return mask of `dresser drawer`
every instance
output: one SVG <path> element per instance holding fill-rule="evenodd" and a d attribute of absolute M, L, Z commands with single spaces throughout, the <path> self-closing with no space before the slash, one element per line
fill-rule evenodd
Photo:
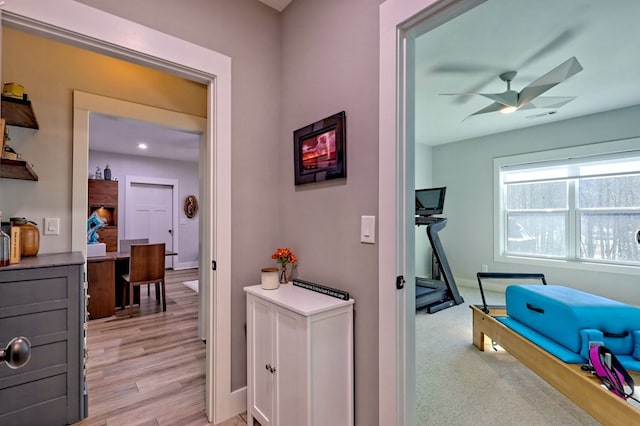
<path fill-rule="evenodd" d="M 0 282 L 0 317 L 3 308 L 32 304 L 54 300 L 64 300 L 68 298 L 68 283 L 66 277 L 53 277 L 41 279 L 26 279 L 9 282 Z"/>

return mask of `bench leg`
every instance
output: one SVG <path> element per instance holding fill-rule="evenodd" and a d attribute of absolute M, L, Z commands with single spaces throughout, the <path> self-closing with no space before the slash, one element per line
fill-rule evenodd
<path fill-rule="evenodd" d="M 483 320 L 481 314 L 473 310 L 473 344 L 479 351 L 484 351 L 484 343 L 485 335 L 483 331 Z"/>

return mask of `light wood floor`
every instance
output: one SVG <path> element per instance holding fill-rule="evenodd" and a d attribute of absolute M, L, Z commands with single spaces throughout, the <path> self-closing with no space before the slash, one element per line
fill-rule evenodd
<path fill-rule="evenodd" d="M 197 337 L 197 293 L 182 284 L 186 281 L 198 279 L 197 269 L 180 271 L 167 271 L 166 280 L 167 312 L 162 312 L 161 305 L 156 304 L 154 288 L 149 299 L 145 287 L 141 288 L 141 307 L 135 306 L 133 319 L 128 317 L 128 309 L 116 309 L 116 316 L 88 321 L 88 352 L 87 369 L 89 400 L 89 417 L 76 425 L 97 426 L 128 425 L 160 426 L 169 425 L 192 426 L 208 425 L 204 408 L 205 390 L 205 344 Z M 226 426 L 246 426 L 245 415 L 235 417 L 220 424 Z"/>

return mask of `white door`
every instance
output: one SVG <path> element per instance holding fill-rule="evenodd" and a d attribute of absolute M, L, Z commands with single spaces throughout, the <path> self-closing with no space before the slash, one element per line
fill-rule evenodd
<path fill-rule="evenodd" d="M 380 164 L 385 164 L 379 171 L 379 213 L 380 217 L 379 254 L 379 403 L 379 424 L 415 425 L 415 289 L 410 284 L 399 290 L 395 287 L 396 277 L 403 276 L 411 282 L 415 277 L 415 254 L 413 210 L 415 184 L 413 124 L 414 120 L 413 99 L 413 50 L 415 37 L 426 32 L 474 7 L 485 0 L 386 0 L 380 7 L 380 75 L 379 152 Z M 396 162 L 387 162 L 387 158 L 395 158 Z"/>
<path fill-rule="evenodd" d="M 274 420 L 274 396 L 275 376 L 269 367 L 274 368 L 273 349 L 274 340 L 273 317 L 272 309 L 270 304 L 256 297 L 248 296 L 250 301 L 248 305 L 249 317 L 249 338 L 247 355 L 251 364 L 248 380 L 248 388 L 253 392 L 249 396 L 249 419 L 255 418 L 262 426 L 274 426 Z"/>
<path fill-rule="evenodd" d="M 132 182 L 127 191 L 127 198 L 125 207 L 127 218 L 125 229 L 126 239 L 133 239 L 148 238 L 150 243 L 165 243 L 166 250 L 173 251 L 173 187 L 168 185 L 141 183 Z M 167 256 L 165 263 L 166 268 L 172 268 L 172 256 Z"/>

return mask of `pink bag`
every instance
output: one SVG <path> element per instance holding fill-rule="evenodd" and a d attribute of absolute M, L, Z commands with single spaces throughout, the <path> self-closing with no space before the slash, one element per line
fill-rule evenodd
<path fill-rule="evenodd" d="M 635 400 L 633 396 L 634 390 L 634 384 L 633 380 L 612 352 L 604 346 L 598 345 L 593 345 L 589 351 L 589 357 L 594 369 L 596 375 L 609 390 L 625 400 L 630 397 Z"/>

